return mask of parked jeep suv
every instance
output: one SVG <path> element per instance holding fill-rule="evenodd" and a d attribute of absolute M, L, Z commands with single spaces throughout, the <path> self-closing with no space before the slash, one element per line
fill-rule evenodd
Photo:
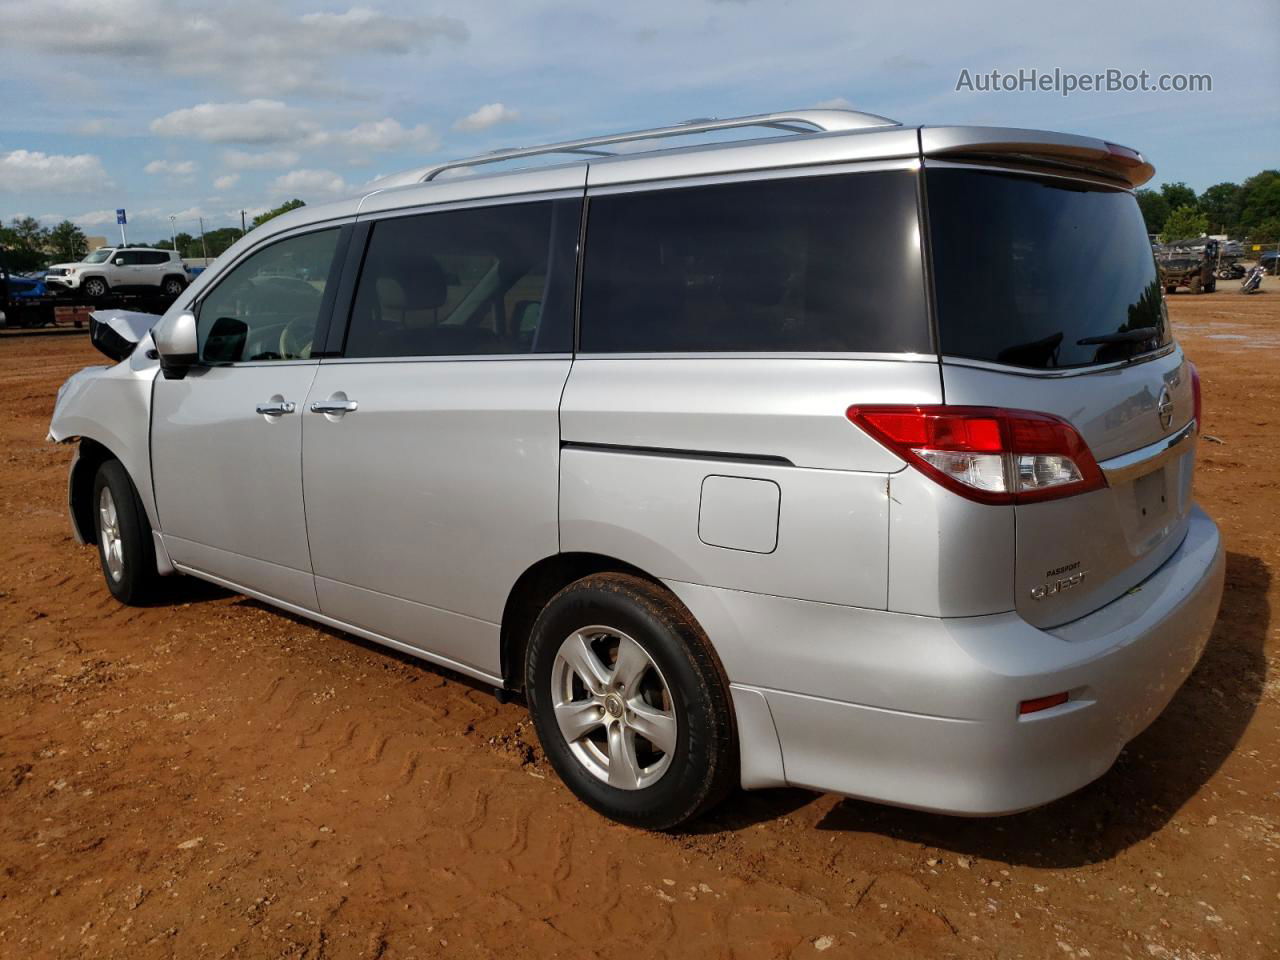
<path fill-rule="evenodd" d="M 905 127 L 875 115 L 805 111 L 695 124 L 508 152 L 409 172 L 376 185 L 362 198 L 292 211 L 251 232 L 190 286 L 161 319 L 111 314 L 124 362 L 75 374 L 59 394 L 50 437 L 80 442 L 68 489 L 76 536 L 97 545 L 107 586 L 123 603 L 143 602 L 159 574 L 197 576 L 526 697 L 548 760 L 583 801 L 623 822 L 665 829 L 699 814 L 733 787 L 798 786 L 950 813 L 996 815 L 1043 804 L 1093 781 L 1161 711 L 1196 664 L 1217 614 L 1225 565 L 1217 528 L 1191 498 L 1200 396 L 1196 373 L 1173 338 L 1142 216 L 1132 193 L 1154 170 L 1136 151 L 1089 138 L 1021 129 Z M 606 156 L 618 143 L 762 127 L 765 138 Z M 490 175 L 490 165 L 560 151 L 574 161 Z M 451 167 L 476 167 L 475 176 L 436 178 Z"/>
<path fill-rule="evenodd" d="M 101 299 L 110 291 L 137 291 L 156 292 L 157 288 L 167 297 L 176 297 L 184 289 L 189 280 L 187 269 L 176 251 L 134 247 L 119 248 L 101 248 L 91 253 L 80 262 L 56 264 L 50 267 L 45 282 L 54 291 L 80 291 L 90 299 Z"/>

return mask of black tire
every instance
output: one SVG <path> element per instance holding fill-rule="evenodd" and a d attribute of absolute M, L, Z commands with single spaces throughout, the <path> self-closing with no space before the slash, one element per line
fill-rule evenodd
<path fill-rule="evenodd" d="M 127 605 L 141 605 L 155 597 L 158 579 L 151 528 L 135 488 L 121 462 L 109 459 L 99 467 L 93 486 L 92 510 L 101 568 L 109 590 L 116 599 Z M 115 518 L 114 537 L 104 537 L 103 492 L 108 491 Z M 114 566 L 109 539 L 118 543 L 118 566 Z"/>
<path fill-rule="evenodd" d="M 1174 294 L 1177 288 L 1176 285 L 1166 285 L 1165 290 L 1166 294 Z"/>
<path fill-rule="evenodd" d="M 1212 293 L 1216 292 L 1216 278 L 1207 282 L 1204 286 L 1204 293 Z"/>
<path fill-rule="evenodd" d="M 86 297 L 92 300 L 100 299 L 106 296 L 109 291 L 109 287 L 105 279 L 97 277 L 92 277 L 82 281 L 81 288 Z"/>
<path fill-rule="evenodd" d="M 672 829 L 700 815 L 725 797 L 739 778 L 738 752 L 727 682 L 706 636 L 686 608 L 671 594 L 647 580 L 624 574 L 595 574 L 574 582 L 555 596 L 542 611 L 533 628 L 525 663 L 526 697 L 543 750 L 563 781 L 581 800 L 610 819 L 654 831 Z M 580 629 L 595 625 L 620 631 L 642 648 L 651 663 L 646 678 L 669 691 L 669 712 L 674 714 L 676 725 L 675 746 L 666 762 L 660 752 L 654 765 L 667 764 L 655 782 L 628 789 L 609 784 L 577 757 L 556 718 L 553 694 L 557 658 L 564 643 Z M 653 747 L 640 735 L 640 745 L 653 757 Z M 602 723 L 608 719 L 604 707 L 599 708 Z"/>
<path fill-rule="evenodd" d="M 1202 282 L 1200 277 L 1192 277 L 1188 284 L 1189 293 L 1196 295 L 1200 294 L 1202 291 Z"/>
<path fill-rule="evenodd" d="M 167 277 L 162 282 L 161 289 L 164 296 L 172 298 L 176 298 L 182 292 L 185 287 L 185 283 L 178 277 Z"/>

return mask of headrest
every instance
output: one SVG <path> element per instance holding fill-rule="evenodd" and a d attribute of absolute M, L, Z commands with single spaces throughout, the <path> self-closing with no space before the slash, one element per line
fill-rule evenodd
<path fill-rule="evenodd" d="M 448 276 L 436 258 L 431 256 L 415 255 L 410 250 L 393 256 L 379 257 L 374 269 L 375 288 L 381 293 L 389 287 L 399 287 L 403 292 L 403 303 L 395 305 L 407 311 L 434 309 L 444 304 L 447 298 Z M 393 284 L 383 284 L 383 280 L 390 280 Z"/>

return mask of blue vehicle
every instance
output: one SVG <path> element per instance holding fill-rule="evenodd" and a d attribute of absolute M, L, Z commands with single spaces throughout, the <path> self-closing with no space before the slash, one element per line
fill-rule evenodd
<path fill-rule="evenodd" d="M 47 288 L 42 280 L 25 275 L 13 274 L 8 277 L 9 296 L 13 298 L 27 298 L 42 297 L 47 294 Z"/>

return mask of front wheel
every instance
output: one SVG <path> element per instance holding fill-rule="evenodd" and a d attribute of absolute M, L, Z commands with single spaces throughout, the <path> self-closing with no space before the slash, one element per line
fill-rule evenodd
<path fill-rule="evenodd" d="M 558 593 L 543 610 L 534 627 L 526 659 L 526 693 L 543 750 L 561 778 L 580 799 L 609 818 L 634 826 L 660 830 L 674 828 L 706 811 L 726 795 L 738 777 L 737 747 L 726 683 L 706 637 L 677 599 L 650 581 L 624 574 L 597 574 L 579 580 Z"/>
<path fill-rule="evenodd" d="M 121 463 L 114 459 L 101 464 L 95 479 L 92 500 L 101 567 L 109 590 L 118 601 L 129 605 L 140 605 L 153 597 L 158 579 L 151 528 L 133 485 Z"/>
<path fill-rule="evenodd" d="M 164 280 L 162 284 L 162 291 L 165 297 L 176 298 L 182 291 L 185 285 L 181 280 L 175 277 L 169 277 Z"/>
<path fill-rule="evenodd" d="M 82 286 L 82 290 L 89 299 L 95 300 L 106 296 L 108 289 L 108 285 L 104 279 L 96 277 L 92 277 L 83 281 Z"/>

